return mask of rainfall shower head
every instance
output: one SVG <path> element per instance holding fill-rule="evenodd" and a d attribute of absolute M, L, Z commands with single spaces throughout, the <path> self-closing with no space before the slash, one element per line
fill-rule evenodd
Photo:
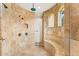
<path fill-rule="evenodd" d="M 36 10 L 35 6 L 34 8 L 34 2 L 32 5 L 31 11 L 35 12 Z"/>

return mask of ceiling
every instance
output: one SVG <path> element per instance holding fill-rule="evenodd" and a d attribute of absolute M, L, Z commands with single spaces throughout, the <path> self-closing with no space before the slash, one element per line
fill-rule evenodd
<path fill-rule="evenodd" d="M 57 4 L 55 3 L 34 3 L 34 6 L 36 9 L 35 13 L 39 16 L 40 14 L 41 16 L 43 12 L 51 8 L 51 7 L 55 7 L 53 6 Z M 31 11 L 32 13 L 31 8 L 33 7 L 33 3 L 15 3 L 18 5 L 27 10 Z M 2 8 L 2 12 L 4 10 L 4 8 Z M 3 7 L 0 3 L 0 8 L 2 6 Z M 1 11 L 1 8 L 0 10 Z M 1 12 L 0 12 L 0 13 L 1 13 Z"/>
<path fill-rule="evenodd" d="M 34 3 L 34 7 L 36 8 L 36 11 L 34 11 L 38 14 L 40 14 L 54 6 L 56 3 Z M 30 9 L 32 8 L 33 4 L 33 3 L 16 3 L 23 8 L 28 10 L 31 11 Z"/>

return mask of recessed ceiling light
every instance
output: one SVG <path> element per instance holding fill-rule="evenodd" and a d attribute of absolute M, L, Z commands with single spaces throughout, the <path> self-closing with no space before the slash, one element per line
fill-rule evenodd
<path fill-rule="evenodd" d="M 40 5 L 38 8 L 41 9 Z"/>

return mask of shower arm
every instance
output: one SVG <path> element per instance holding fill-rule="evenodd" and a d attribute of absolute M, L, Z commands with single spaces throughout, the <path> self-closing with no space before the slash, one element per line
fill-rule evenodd
<path fill-rule="evenodd" d="M 34 7 L 34 2 L 32 5 L 33 9 Z"/>

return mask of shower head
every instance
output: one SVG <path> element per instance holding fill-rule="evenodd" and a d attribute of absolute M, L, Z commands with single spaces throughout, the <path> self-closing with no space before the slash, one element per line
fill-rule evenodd
<path fill-rule="evenodd" d="M 8 8 L 3 2 L 2 5 L 5 6 L 3 7 L 7 9 Z"/>
<path fill-rule="evenodd" d="M 36 10 L 35 6 L 34 8 L 34 2 L 32 5 L 31 11 L 35 12 Z"/>

